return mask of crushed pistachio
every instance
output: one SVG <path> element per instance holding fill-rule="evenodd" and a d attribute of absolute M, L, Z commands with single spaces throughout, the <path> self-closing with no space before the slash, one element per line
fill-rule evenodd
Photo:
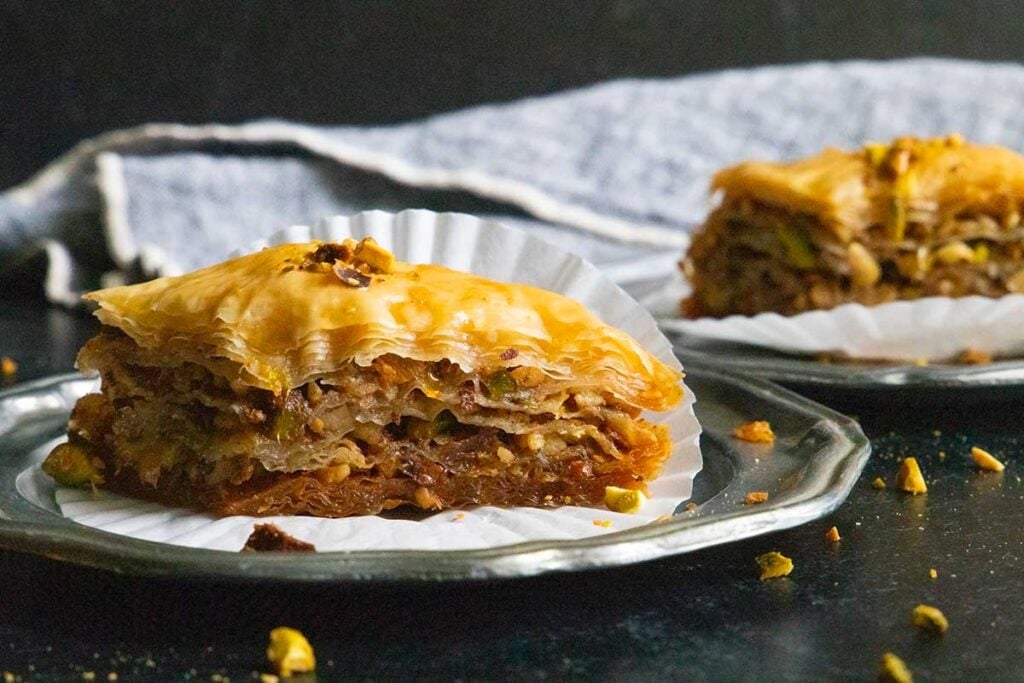
<path fill-rule="evenodd" d="M 351 473 L 351 466 L 345 462 L 340 464 L 328 466 L 315 471 L 314 476 L 322 483 L 330 485 L 339 483 L 347 479 Z"/>
<path fill-rule="evenodd" d="M 859 242 L 852 242 L 848 247 L 848 259 L 850 266 L 850 279 L 856 287 L 869 287 L 875 285 L 881 277 L 881 267 L 871 253 Z"/>
<path fill-rule="evenodd" d="M 876 477 L 872 483 L 872 487 L 878 490 L 882 490 L 886 488 L 886 484 L 884 480 L 880 477 Z"/>
<path fill-rule="evenodd" d="M 890 652 L 886 652 L 882 658 L 881 668 L 878 677 L 879 683 L 913 683 L 913 677 L 911 672 L 902 659 Z"/>
<path fill-rule="evenodd" d="M 1024 293 L 1024 269 L 1021 269 L 1006 279 L 1005 284 L 1008 291 L 1012 293 Z"/>
<path fill-rule="evenodd" d="M 937 635 L 941 635 L 947 631 L 949 627 L 948 621 L 941 611 L 934 607 L 922 604 L 920 604 L 914 608 L 912 615 L 912 620 L 914 625 L 921 629 Z"/>
<path fill-rule="evenodd" d="M 768 492 L 762 491 L 753 491 L 746 494 L 743 500 L 744 505 L 760 504 L 768 501 L 769 496 Z"/>
<path fill-rule="evenodd" d="M 733 432 L 733 436 L 738 439 L 754 443 L 771 443 L 775 440 L 775 436 L 768 421 L 759 420 L 743 424 L 735 428 Z"/>
<path fill-rule="evenodd" d="M 280 676 L 288 677 L 297 672 L 309 672 L 315 670 L 315 657 L 313 649 L 306 637 L 298 630 L 287 627 L 277 627 L 270 632 L 269 641 L 266 653 L 268 661 L 277 671 Z"/>
<path fill-rule="evenodd" d="M 632 514 L 639 512 L 647 500 L 642 491 L 611 486 L 606 486 L 604 500 L 606 505 L 610 510 L 621 513 Z"/>
<path fill-rule="evenodd" d="M 353 268 L 345 266 L 336 263 L 331 267 L 334 273 L 342 283 L 348 286 L 356 288 L 364 288 L 368 287 L 372 280 L 369 276 L 364 274 Z"/>
<path fill-rule="evenodd" d="M 825 534 L 825 540 L 829 542 L 834 543 L 840 541 L 841 537 L 838 530 L 836 526 L 832 526 Z"/>
<path fill-rule="evenodd" d="M 945 265 L 951 265 L 959 262 L 970 263 L 974 263 L 976 256 L 975 251 L 964 242 L 957 240 L 946 244 L 936 250 L 933 254 L 933 258 L 938 262 Z"/>
<path fill-rule="evenodd" d="M 1005 465 L 996 458 L 986 451 L 978 447 L 972 447 L 971 452 L 971 456 L 973 461 L 978 468 L 986 471 L 1001 472 L 1005 469 Z"/>
<path fill-rule="evenodd" d="M 971 348 L 968 348 L 959 354 L 956 360 L 959 364 L 970 365 L 977 365 L 990 364 L 993 359 L 992 354 L 987 352 Z"/>
<path fill-rule="evenodd" d="M 794 566 L 791 559 L 776 551 L 772 551 L 758 556 L 755 560 L 760 572 L 759 576 L 760 580 L 764 581 L 770 579 L 788 576 L 791 572 Z"/>
<path fill-rule="evenodd" d="M 354 250 L 354 261 L 361 261 L 374 270 L 379 273 L 390 273 L 394 266 L 396 260 L 393 254 L 381 246 L 371 237 L 366 237 L 357 244 Z"/>
<path fill-rule="evenodd" d="M 442 509 L 444 506 L 439 497 L 428 488 L 421 486 L 416 489 L 414 493 L 414 498 L 417 505 L 424 510 L 431 509 Z"/>
<path fill-rule="evenodd" d="M 504 370 L 499 370 L 488 377 L 485 383 L 488 395 L 491 399 L 499 399 L 517 389 L 516 381 L 508 371 Z"/>
<path fill-rule="evenodd" d="M 817 260 L 816 250 L 807 231 L 801 227 L 786 223 L 779 223 L 776 227 L 776 233 L 785 253 L 786 259 L 789 264 L 797 269 L 806 270 L 814 268 Z"/>
<path fill-rule="evenodd" d="M 918 463 L 914 457 L 908 457 L 903 460 L 897 473 L 896 482 L 897 488 L 903 491 L 914 495 L 927 493 L 927 487 Z"/>
<path fill-rule="evenodd" d="M 81 487 L 101 485 L 104 481 L 102 473 L 104 466 L 102 461 L 92 455 L 89 448 L 79 443 L 68 442 L 60 444 L 53 449 L 42 465 L 43 472 L 51 477 L 60 485 L 71 487 Z"/>

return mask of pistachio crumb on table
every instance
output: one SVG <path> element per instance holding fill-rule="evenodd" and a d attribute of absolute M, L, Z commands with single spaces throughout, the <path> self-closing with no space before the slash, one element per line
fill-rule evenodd
<path fill-rule="evenodd" d="M 996 472 L 1003 472 L 1006 466 L 999 460 L 986 451 L 976 446 L 971 448 L 971 457 L 975 465 L 982 470 Z"/>
<path fill-rule="evenodd" d="M 927 487 L 923 475 L 915 457 L 908 457 L 903 459 L 897 474 L 896 481 L 897 488 L 903 491 L 914 495 L 927 493 Z"/>

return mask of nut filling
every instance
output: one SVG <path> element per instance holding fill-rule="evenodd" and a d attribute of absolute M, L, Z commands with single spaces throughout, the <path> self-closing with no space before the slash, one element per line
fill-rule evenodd
<path fill-rule="evenodd" d="M 167 365 L 159 354 L 142 349 L 123 333 L 108 331 L 90 341 L 80 353 L 80 366 L 100 370 L 102 390 L 78 402 L 69 425 L 69 443 L 54 451 L 46 465 L 50 474 L 66 485 L 96 485 L 163 502 L 207 509 L 220 514 L 311 514 L 333 516 L 372 513 L 405 505 L 434 510 L 500 500 L 507 504 L 546 506 L 569 500 L 581 504 L 602 505 L 608 485 L 642 491 L 646 477 L 653 478 L 669 450 L 666 429 L 638 418 L 639 409 L 616 402 L 613 397 L 515 364 L 469 374 L 451 362 L 419 362 L 386 354 L 365 368 L 349 362 L 330 375 L 280 395 L 263 389 L 235 386 L 198 365 L 186 362 Z"/>

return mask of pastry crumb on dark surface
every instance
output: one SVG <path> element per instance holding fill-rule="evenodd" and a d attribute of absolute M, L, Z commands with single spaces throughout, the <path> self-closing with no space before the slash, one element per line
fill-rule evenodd
<path fill-rule="evenodd" d="M 270 632 L 266 654 L 268 662 L 272 665 L 280 676 L 287 678 L 296 673 L 313 672 L 316 668 L 316 661 L 314 651 L 307 638 L 298 630 L 287 627 L 277 627 Z"/>
<path fill-rule="evenodd" d="M 949 624 L 947 619 L 942 612 L 935 607 L 923 604 L 919 604 L 914 609 L 912 613 L 912 621 L 915 626 L 922 630 L 935 635 L 940 635 L 946 632 L 949 628 Z"/>
<path fill-rule="evenodd" d="M 775 550 L 758 556 L 755 560 L 759 570 L 759 577 L 761 581 L 788 576 L 791 573 L 794 566 L 792 559 L 783 555 Z"/>
<path fill-rule="evenodd" d="M 272 552 L 276 551 L 291 552 L 316 552 L 314 545 L 291 536 L 273 524 L 254 524 L 254 529 L 243 547 L 241 552 Z"/>
<path fill-rule="evenodd" d="M 835 543 L 841 540 L 841 537 L 838 530 L 837 526 L 833 526 L 826 532 L 825 537 L 826 541 L 831 543 Z"/>
<path fill-rule="evenodd" d="M 971 457 L 975 465 L 982 470 L 994 472 L 1000 472 L 1004 471 L 1005 467 L 1003 463 L 988 452 L 978 447 L 971 447 Z"/>
<path fill-rule="evenodd" d="M 890 652 L 886 652 L 883 656 L 880 670 L 877 679 L 879 683 L 913 683 L 913 677 L 911 672 L 902 659 Z"/>
<path fill-rule="evenodd" d="M 908 457 L 903 459 L 897 474 L 896 481 L 897 488 L 905 492 L 915 495 L 927 493 L 927 487 L 923 475 L 915 457 Z"/>

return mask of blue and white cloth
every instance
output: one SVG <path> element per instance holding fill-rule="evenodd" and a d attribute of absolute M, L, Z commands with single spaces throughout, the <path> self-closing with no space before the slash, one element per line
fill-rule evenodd
<path fill-rule="evenodd" d="M 663 80 L 620 80 L 566 93 L 440 115 L 422 121 L 382 127 L 317 127 L 280 121 L 260 121 L 238 126 L 154 124 L 106 134 L 82 143 L 27 182 L 0 195 L 0 280 L 36 278 L 51 301 L 73 305 L 81 290 L 144 276 L 181 272 L 218 261 L 234 249 L 289 225 L 310 223 L 324 215 L 353 213 L 370 208 L 468 210 L 532 230 L 612 269 L 654 258 L 668 264 L 683 251 L 689 231 L 708 210 L 708 182 L 715 169 L 748 158 L 785 159 L 811 154 L 828 145 L 851 147 L 904 134 L 927 136 L 959 132 L 976 141 L 1024 149 L 1024 66 L 932 59 L 896 61 L 825 63 L 731 71 Z"/>

